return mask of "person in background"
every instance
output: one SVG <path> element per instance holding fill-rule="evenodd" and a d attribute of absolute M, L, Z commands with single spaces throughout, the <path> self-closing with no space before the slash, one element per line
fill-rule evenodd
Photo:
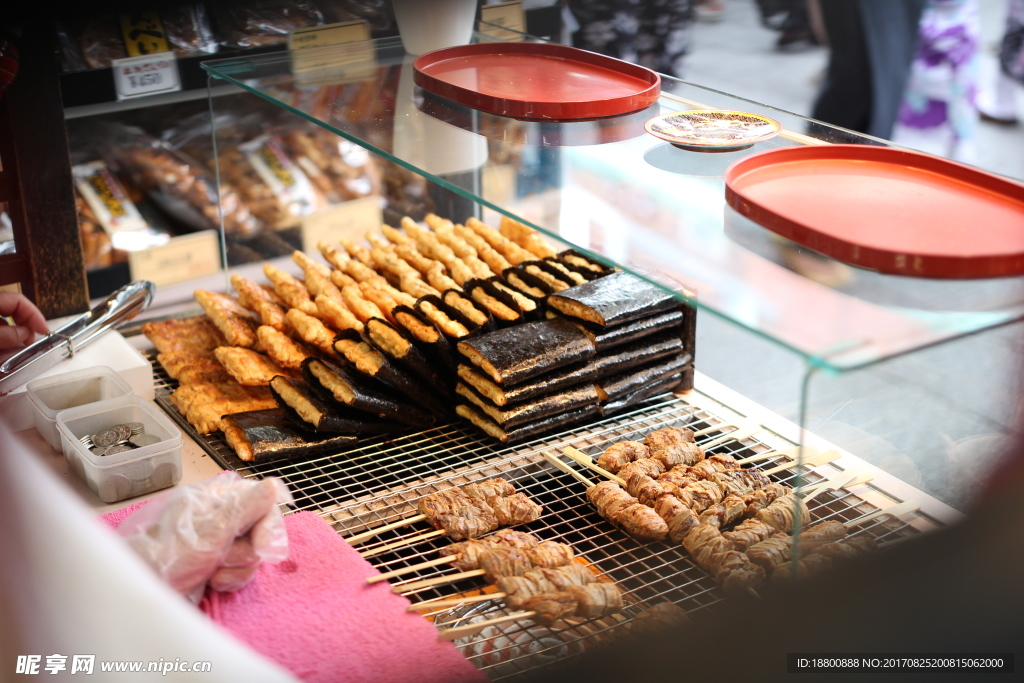
<path fill-rule="evenodd" d="M 977 155 L 974 138 L 978 115 L 976 104 L 977 79 L 980 39 L 977 0 L 929 0 L 921 21 L 918 47 L 892 138 L 895 143 L 962 162 L 973 163 Z"/>
<path fill-rule="evenodd" d="M 926 0 L 828 0 L 819 4 L 831 50 L 825 83 L 811 114 L 812 118 L 831 124 L 885 139 L 890 138 L 902 100 L 916 48 L 919 24 Z"/>
<path fill-rule="evenodd" d="M 681 77 L 683 59 L 688 49 L 693 12 L 690 0 L 569 0 L 568 7 L 580 27 L 572 35 L 572 46 L 635 63 L 665 75 Z"/>
<path fill-rule="evenodd" d="M 31 343 L 34 339 L 35 334 L 47 334 L 48 330 L 44 317 L 37 307 L 23 295 L 19 293 L 1 291 L 0 296 L 0 350 L 6 349 Z"/>
<path fill-rule="evenodd" d="M 1000 124 L 1013 125 L 1017 123 L 1016 95 L 1019 86 L 1024 84 L 1024 0 L 1008 0 L 1007 9 L 1006 27 L 1001 43 L 999 59 L 1000 67 L 990 88 L 983 89 L 979 96 L 978 107 L 982 119 Z"/>

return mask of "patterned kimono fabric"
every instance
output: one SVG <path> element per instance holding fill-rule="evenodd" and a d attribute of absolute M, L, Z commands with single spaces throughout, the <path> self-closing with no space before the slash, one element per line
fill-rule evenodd
<path fill-rule="evenodd" d="M 976 102 L 980 30 L 977 14 L 977 0 L 929 0 L 921 21 L 917 51 L 892 138 L 897 144 L 972 164 L 976 159 L 974 134 L 978 118 Z"/>
<path fill-rule="evenodd" d="M 1024 0 L 1008 0 L 1006 25 L 1000 48 L 999 60 L 1000 68 L 991 91 L 983 92 L 978 106 L 989 119 L 1011 124 L 1017 120 L 1016 107 L 1016 98 L 1018 87 L 1024 84 Z"/>

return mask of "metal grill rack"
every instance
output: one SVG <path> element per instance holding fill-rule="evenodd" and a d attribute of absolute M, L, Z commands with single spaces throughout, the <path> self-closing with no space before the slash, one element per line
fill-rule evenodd
<path fill-rule="evenodd" d="M 700 394 L 686 399 L 664 394 L 627 413 L 515 446 L 502 446 L 456 424 L 372 440 L 344 453 L 301 462 L 244 463 L 235 456 L 220 435 L 199 436 L 166 399 L 175 385 L 151 357 L 158 380 L 158 402 L 218 463 L 247 477 L 279 476 L 287 482 L 300 509 L 316 511 L 346 537 L 416 515 L 415 501 L 427 493 L 489 477 L 502 476 L 546 509 L 542 518 L 522 528 L 543 538 L 571 544 L 577 555 L 624 590 L 628 605 L 622 615 L 546 630 L 526 621 L 495 627 L 456 643 L 467 657 L 494 680 L 513 677 L 543 666 L 550 666 L 622 632 L 632 616 L 664 600 L 672 601 L 693 616 L 714 608 L 724 597 L 713 580 L 691 562 L 682 548 L 666 543 L 639 543 L 598 516 L 586 498 L 584 485 L 545 462 L 543 452 L 557 453 L 568 444 L 595 456 L 612 443 L 638 437 L 666 425 L 684 425 L 697 429 L 734 421 L 742 416 Z M 378 570 L 390 571 L 433 559 L 450 540 L 440 537 L 414 541 L 432 528 L 424 522 L 387 531 L 356 547 Z M 868 484 L 820 495 L 809 504 L 813 522 L 829 519 L 846 522 L 902 501 Z M 856 528 L 852 533 L 869 534 L 880 542 L 902 538 L 941 524 L 920 512 L 900 518 L 883 517 Z M 497 600 L 425 613 L 440 629 L 506 613 Z M 743 442 L 729 441 L 713 449 L 717 453 L 731 453 L 738 458 L 794 444 L 766 428 Z M 482 578 L 418 590 L 407 595 L 415 602 L 489 590 Z M 444 566 L 413 572 L 398 579 L 403 582 L 441 576 L 456 571 Z M 842 471 L 833 463 L 807 473 L 804 480 L 809 485 Z M 792 485 L 796 473 L 788 470 L 771 478 Z M 758 463 L 765 469 L 786 461 L 778 457 Z M 590 480 L 598 476 L 577 466 Z M 706 442 L 719 434 L 710 433 L 701 440 Z"/>

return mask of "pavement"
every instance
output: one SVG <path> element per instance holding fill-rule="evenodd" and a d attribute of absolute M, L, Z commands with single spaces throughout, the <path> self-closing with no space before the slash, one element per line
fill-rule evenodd
<path fill-rule="evenodd" d="M 806 427 L 960 510 L 968 507 L 997 461 L 1014 442 L 1013 436 L 1024 415 L 1021 380 L 1024 375 L 1024 323 L 1000 328 L 835 377 L 812 373 L 806 394 L 801 390 L 808 370 L 796 355 L 714 316 L 702 314 L 698 323 L 697 365 L 704 373 L 788 418 L 798 421 L 802 397 L 806 399 Z M 721 23 L 696 23 L 683 80 L 806 116 L 810 112 L 828 57 L 827 48 L 810 46 L 781 53 L 774 46 L 778 34 L 761 27 L 754 0 L 726 0 L 726 16 Z M 978 167 L 1017 179 L 1024 179 L 1024 125 L 1010 127 L 978 122 Z M 1005 7 L 1001 0 L 981 0 L 980 16 L 983 31 L 982 82 L 987 82 L 996 69 L 996 47 L 1001 36 Z M 1018 89 L 1019 110 L 1024 115 L 1024 90 Z"/>

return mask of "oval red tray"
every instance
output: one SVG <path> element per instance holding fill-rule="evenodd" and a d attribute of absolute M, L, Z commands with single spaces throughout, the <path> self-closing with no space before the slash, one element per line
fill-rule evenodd
<path fill-rule="evenodd" d="M 810 147 L 787 147 L 749 156 L 732 164 L 725 174 L 727 203 L 741 214 L 772 231 L 810 249 L 849 264 L 890 274 L 949 279 L 972 279 L 1024 275 L 1024 184 L 930 155 L 900 149 L 862 145 L 827 145 Z"/>
<path fill-rule="evenodd" d="M 419 56 L 414 63 L 414 82 L 425 90 L 478 110 L 516 118 L 539 120 L 580 120 L 622 115 L 643 109 L 656 101 L 660 94 L 660 76 L 648 69 L 613 58 L 566 46 L 542 43 L 481 43 L 442 49 Z"/>

